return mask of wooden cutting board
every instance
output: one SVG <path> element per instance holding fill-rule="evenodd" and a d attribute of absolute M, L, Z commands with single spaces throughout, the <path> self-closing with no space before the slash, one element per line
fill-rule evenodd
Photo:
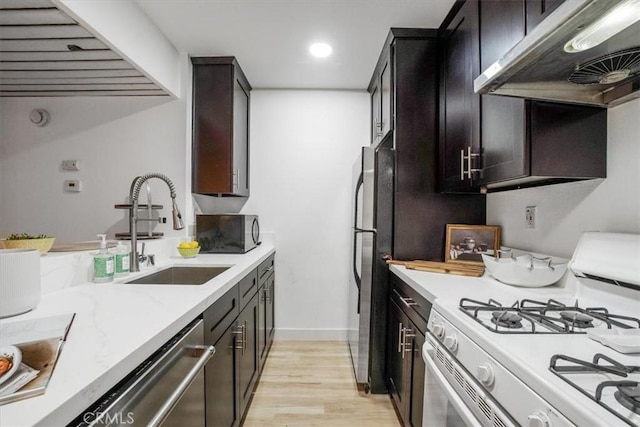
<path fill-rule="evenodd" d="M 485 270 L 483 265 L 466 264 L 450 262 L 442 262 L 418 260 L 409 261 L 387 260 L 387 264 L 403 265 L 406 268 L 412 270 L 458 275 L 472 277 L 479 277 L 483 275 Z"/>

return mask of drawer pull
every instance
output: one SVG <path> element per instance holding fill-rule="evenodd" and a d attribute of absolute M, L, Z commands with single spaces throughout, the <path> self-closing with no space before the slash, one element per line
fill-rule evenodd
<path fill-rule="evenodd" d="M 395 294 L 396 294 L 403 304 L 408 308 L 419 305 L 420 304 L 416 302 L 411 298 L 407 297 L 403 297 L 395 288 L 394 290 Z"/>

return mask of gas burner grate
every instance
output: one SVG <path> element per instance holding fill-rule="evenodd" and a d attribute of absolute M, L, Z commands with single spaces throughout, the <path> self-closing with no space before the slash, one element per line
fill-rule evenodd
<path fill-rule="evenodd" d="M 593 358 L 592 362 L 585 361 L 564 355 L 555 355 L 551 358 L 549 368 L 554 374 L 628 424 L 632 426 L 638 426 L 621 410 L 614 408 L 611 404 L 604 401 L 603 396 L 606 389 L 615 387 L 614 400 L 624 408 L 636 414 L 640 414 L 640 382 L 627 379 L 629 375 L 640 373 L 640 366 L 632 366 L 624 365 L 613 359 L 597 352 Z M 572 374 L 582 374 L 592 372 L 614 375 L 623 378 L 619 380 L 609 380 L 600 382 L 592 393 L 574 382 L 570 378 Z M 563 360 L 563 364 L 558 363 Z"/>
<path fill-rule="evenodd" d="M 585 331 L 575 331 L 576 328 L 584 329 L 591 328 L 595 319 L 605 323 L 608 329 L 615 327 L 626 329 L 635 328 L 640 328 L 640 319 L 632 317 L 613 314 L 603 307 L 580 308 L 576 299 L 574 306 L 569 306 L 552 299 L 550 299 L 546 302 L 542 302 L 529 299 L 523 299 L 519 304 L 522 310 L 533 311 L 538 311 L 544 315 L 557 314 L 570 326 L 570 332 L 585 333 Z"/>
<path fill-rule="evenodd" d="M 460 309 L 479 323 L 493 332 L 499 333 L 536 334 L 572 333 L 583 334 L 589 329 L 597 327 L 610 329 L 615 328 L 629 329 L 634 328 L 640 328 L 640 319 L 632 317 L 612 314 L 604 307 L 580 308 L 577 299 L 574 305 L 567 305 L 552 299 L 545 302 L 528 299 L 517 301 L 507 307 L 492 299 L 484 302 L 462 297 L 459 304 Z M 537 324 L 545 327 L 536 328 Z"/>
<path fill-rule="evenodd" d="M 467 298 L 462 298 L 460 302 L 459 308 L 464 312 L 486 328 L 496 333 L 509 334 L 529 334 L 536 333 L 541 334 L 550 333 L 569 332 L 566 322 L 559 322 L 538 313 L 521 310 L 518 300 L 511 307 L 504 307 L 498 302 L 490 298 L 487 303 Z M 486 321 L 481 318 L 482 313 L 488 313 L 491 319 Z M 547 328 L 537 328 L 536 325 L 543 325 Z"/>

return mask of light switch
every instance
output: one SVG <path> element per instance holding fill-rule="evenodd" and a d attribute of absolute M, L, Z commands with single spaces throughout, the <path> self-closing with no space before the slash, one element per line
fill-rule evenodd
<path fill-rule="evenodd" d="M 61 164 L 61 166 L 62 170 L 69 171 L 79 171 L 80 169 L 80 161 L 78 160 L 63 160 Z"/>

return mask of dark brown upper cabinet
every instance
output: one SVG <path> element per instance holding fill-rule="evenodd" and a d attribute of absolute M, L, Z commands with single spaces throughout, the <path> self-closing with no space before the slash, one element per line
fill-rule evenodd
<path fill-rule="evenodd" d="M 387 49 L 382 61 L 379 66 L 370 83 L 369 90 L 371 97 L 371 122 L 372 126 L 371 133 L 371 145 L 378 145 L 386 135 L 393 127 L 391 89 L 391 78 L 390 53 Z"/>
<path fill-rule="evenodd" d="M 535 101 L 492 95 L 481 95 L 481 154 L 478 181 L 486 190 L 504 189 L 594 178 L 604 178 L 606 174 L 606 110 L 601 108 Z M 481 70 L 486 69 L 506 53 L 525 36 L 525 15 L 528 23 L 529 9 L 533 1 L 511 1 L 481 0 L 480 5 L 480 46 Z"/>
<path fill-rule="evenodd" d="M 561 4 L 566 0 L 526 0 L 526 31 L 528 35 L 537 25 L 557 8 Z M 514 3 L 520 3 L 518 0 Z"/>
<path fill-rule="evenodd" d="M 606 177 L 606 110 L 602 108 L 534 101 L 494 95 L 478 95 L 473 92 L 473 81 L 479 73 L 504 55 L 526 35 L 529 11 L 531 0 L 510 1 L 482 0 L 456 3 L 441 29 L 443 44 L 441 84 L 440 133 L 440 191 L 447 193 L 484 192 L 587 179 Z"/>
<path fill-rule="evenodd" d="M 191 57 L 193 68 L 193 132 L 192 155 L 192 191 L 196 193 L 219 196 L 249 196 L 249 119 L 251 86 L 235 58 L 231 57 Z"/>
<path fill-rule="evenodd" d="M 453 7 L 452 12 L 446 20 L 441 29 L 443 42 L 441 66 L 440 123 L 440 189 L 444 192 L 479 192 L 480 141 L 480 97 L 473 91 L 473 82 L 480 72 L 479 47 L 479 6 L 476 1 L 458 2 Z"/>
<path fill-rule="evenodd" d="M 524 99 L 492 95 L 481 95 L 481 108 L 482 174 L 480 178 L 483 183 L 505 180 L 514 177 L 525 176 L 528 172 L 525 162 L 529 145 L 525 136 L 526 122 L 526 103 Z M 524 12 L 525 14 L 525 1 L 482 1 L 480 5 L 481 70 L 485 70 L 507 52 L 524 37 L 525 31 Z"/>

